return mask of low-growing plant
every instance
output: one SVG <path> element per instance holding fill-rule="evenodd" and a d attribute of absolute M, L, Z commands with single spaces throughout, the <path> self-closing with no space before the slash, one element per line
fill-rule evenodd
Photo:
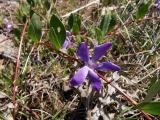
<path fill-rule="evenodd" d="M 152 120 L 160 118 L 159 85 L 160 85 L 159 74 L 159 52 L 160 40 L 159 36 L 160 30 L 159 24 L 160 16 L 159 18 L 160 0 L 142 0 L 130 1 L 124 0 L 120 3 L 116 2 L 116 1 L 112 3 L 110 0 L 98 2 L 94 1 L 79 9 L 77 9 L 68 14 L 64 10 L 67 8 L 60 6 L 62 1 L 66 6 L 72 5 L 72 3 L 68 1 L 36 0 L 19 1 L 19 7 L 16 14 L 16 23 L 21 25 L 12 25 L 7 18 L 4 20 L 8 33 L 13 33 L 16 40 L 17 45 L 19 45 L 19 50 L 17 56 L 13 80 L 13 116 L 14 120 L 21 119 L 25 116 L 25 119 L 33 119 L 26 115 L 33 115 L 34 119 L 72 119 L 71 111 L 76 108 L 83 109 L 88 116 L 92 116 L 90 112 L 93 108 L 99 112 L 98 119 L 103 118 L 104 119 L 101 111 L 104 109 L 103 114 L 108 114 L 110 110 L 115 115 L 110 118 L 113 119 L 143 119 Z M 97 4 L 101 5 L 97 9 L 98 14 L 97 22 L 90 23 L 93 20 L 84 17 L 88 12 L 82 9 L 88 9 L 92 4 Z M 46 100 L 49 104 L 44 111 L 37 107 Z M 39 90 L 34 90 L 35 86 L 33 80 L 34 80 L 43 87 Z M 27 91 L 32 98 L 26 99 L 28 97 L 21 91 Z M 9 76 L 3 77 L 8 74 L 2 73 L 1 78 L 7 80 Z M 139 96 L 140 92 L 135 89 L 141 89 L 143 94 Z M 117 104 L 110 104 L 112 98 Z M 38 91 L 44 91 L 41 89 L 48 89 L 44 93 L 42 92 L 38 93 Z M 65 101 L 70 101 L 70 103 L 65 105 L 61 101 L 68 103 Z M 53 90 L 51 95 L 48 94 L 49 90 Z M 24 99 L 26 103 L 25 107 L 23 108 L 24 101 L 21 99 Z M 88 26 L 92 26 L 90 31 L 88 31 Z M 77 117 L 72 117 L 77 120 L 82 119 Z M 39 97 L 34 97 L 34 94 L 38 94 Z M 87 87 L 87 91 L 85 95 L 85 87 Z M 85 105 L 77 105 L 82 102 Z M 119 108 L 114 111 L 117 105 Z M 127 86 L 126 92 L 123 90 Z M 57 110 L 60 105 L 60 111 Z M 34 88 L 26 87 L 27 85 Z M 62 88 L 69 89 L 66 91 Z M 89 53 L 93 53 L 92 57 Z M 118 98 L 116 94 L 120 95 Z M 104 110 L 106 106 L 107 111 Z M 89 107 L 94 106 L 92 109 Z M 98 9 L 101 8 L 101 12 Z M 67 15 L 61 15 L 65 13 Z M 111 49 L 109 53 L 107 51 Z M 54 94 L 56 96 L 50 96 Z M 24 112 L 19 111 L 20 109 Z M 78 4 L 75 0 L 74 2 Z M 108 54 L 106 58 L 106 53 Z M 134 95 L 129 92 L 134 93 Z M 103 108 L 99 106 L 104 106 Z"/>

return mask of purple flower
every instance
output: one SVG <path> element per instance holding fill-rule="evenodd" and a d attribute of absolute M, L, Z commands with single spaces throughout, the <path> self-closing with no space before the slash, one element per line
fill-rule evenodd
<path fill-rule="evenodd" d="M 156 0 L 156 2 L 155 2 L 158 9 L 160 9 L 160 0 Z"/>
<path fill-rule="evenodd" d="M 94 53 L 92 57 L 90 59 L 89 54 L 89 50 L 87 44 L 84 42 L 82 42 L 79 46 L 77 52 L 77 56 L 86 64 L 81 68 L 79 69 L 73 77 L 70 82 L 71 86 L 77 86 L 83 83 L 87 77 L 89 79 L 94 90 L 100 90 L 102 86 L 102 84 L 99 76 L 97 75 L 96 70 L 109 71 L 107 70 L 118 71 L 120 70 L 120 67 L 112 63 L 107 61 L 108 62 L 103 62 L 98 64 L 95 62 L 105 55 L 110 48 L 111 48 L 112 44 L 111 42 L 108 42 L 104 44 L 98 46 L 94 48 Z"/>
<path fill-rule="evenodd" d="M 157 8 L 160 9 L 160 0 L 156 0 Z"/>
<path fill-rule="evenodd" d="M 4 18 L 4 24 L 8 32 L 9 32 L 13 29 L 13 25 L 11 24 L 7 18 Z"/>
<path fill-rule="evenodd" d="M 73 44 L 72 40 L 71 42 L 72 38 L 71 33 L 68 31 L 66 31 L 66 37 L 65 42 L 64 42 L 62 47 L 62 51 L 66 51 L 67 48 L 72 46 Z"/>
<path fill-rule="evenodd" d="M 155 2 L 157 10 L 157 15 L 160 16 L 160 0 L 155 0 Z"/>

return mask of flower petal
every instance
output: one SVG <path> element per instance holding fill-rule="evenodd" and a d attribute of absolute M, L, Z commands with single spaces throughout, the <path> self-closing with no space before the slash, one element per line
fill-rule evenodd
<path fill-rule="evenodd" d="M 6 18 L 4 18 L 4 24 L 8 32 L 11 32 L 13 30 L 13 26 L 10 21 Z"/>
<path fill-rule="evenodd" d="M 94 48 L 94 54 L 92 58 L 92 60 L 96 61 L 106 54 L 106 53 L 112 45 L 112 42 L 107 42 L 107 43 L 100 45 Z"/>
<path fill-rule="evenodd" d="M 68 46 L 70 41 L 67 39 L 66 39 L 62 46 L 62 49 L 67 49 Z"/>
<path fill-rule="evenodd" d="M 82 42 L 79 46 L 77 52 L 78 57 L 79 56 L 82 61 L 87 62 L 89 61 L 89 50 L 87 44 L 84 42 Z"/>
<path fill-rule="evenodd" d="M 88 78 L 91 82 L 92 87 L 96 90 L 99 91 L 101 89 L 102 85 L 100 78 L 92 69 L 90 69 L 88 74 Z"/>
<path fill-rule="evenodd" d="M 111 62 L 103 62 L 101 63 L 94 69 L 99 70 L 105 71 L 106 70 L 119 71 L 121 69 L 118 65 L 114 64 Z"/>
<path fill-rule="evenodd" d="M 76 86 L 82 84 L 87 76 L 88 72 L 88 68 L 89 69 L 87 66 L 83 66 L 85 67 L 80 68 L 77 72 L 73 77 L 70 82 L 70 83 L 72 86 Z"/>
<path fill-rule="evenodd" d="M 66 32 L 66 37 L 70 37 L 71 36 L 71 32 L 67 31 Z"/>
<path fill-rule="evenodd" d="M 66 38 L 62 46 L 62 50 L 65 51 L 66 51 L 67 48 L 72 46 L 73 41 L 72 43 L 71 39 L 72 41 L 71 32 L 67 31 L 66 32 Z"/>

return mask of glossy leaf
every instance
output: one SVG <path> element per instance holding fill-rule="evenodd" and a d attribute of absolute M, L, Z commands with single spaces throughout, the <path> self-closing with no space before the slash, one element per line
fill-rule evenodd
<path fill-rule="evenodd" d="M 50 22 L 50 26 L 49 37 L 55 48 L 58 50 L 61 48 L 66 38 L 66 31 L 64 26 L 60 19 L 55 15 L 54 14 L 51 18 Z"/>
<path fill-rule="evenodd" d="M 76 16 L 75 14 L 73 27 L 73 32 L 79 32 L 81 28 L 81 20 L 79 15 L 77 14 Z"/>
<path fill-rule="evenodd" d="M 75 15 L 71 14 L 68 19 L 68 22 L 69 30 L 71 30 L 73 26 L 74 18 L 74 16 Z"/>
<path fill-rule="evenodd" d="M 69 29 L 72 30 L 73 33 L 78 33 L 80 31 L 81 25 L 81 20 L 79 15 L 75 14 L 71 14 L 69 17 L 68 22 Z"/>
<path fill-rule="evenodd" d="M 150 114 L 155 115 L 160 115 L 160 102 L 143 102 L 141 103 L 136 106 L 137 108 L 142 110 Z"/>
<path fill-rule="evenodd" d="M 36 14 L 34 13 L 31 18 L 29 25 L 28 32 L 29 37 L 31 38 L 33 42 L 38 42 L 36 41 L 40 40 L 41 34 L 42 34 L 41 29 L 42 25 L 41 27 L 42 24 L 40 20 L 40 17 Z"/>

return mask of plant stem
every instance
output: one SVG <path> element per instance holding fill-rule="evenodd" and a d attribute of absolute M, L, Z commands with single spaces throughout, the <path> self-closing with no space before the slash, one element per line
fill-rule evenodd
<path fill-rule="evenodd" d="M 18 78 L 18 72 L 19 68 L 20 58 L 21 53 L 22 45 L 24 38 L 25 32 L 29 21 L 29 17 L 27 17 L 23 30 L 20 38 L 20 43 L 17 57 L 16 61 L 16 65 L 14 77 L 13 82 L 13 103 L 14 107 L 13 112 L 13 116 L 14 120 L 16 120 L 16 82 Z"/>

